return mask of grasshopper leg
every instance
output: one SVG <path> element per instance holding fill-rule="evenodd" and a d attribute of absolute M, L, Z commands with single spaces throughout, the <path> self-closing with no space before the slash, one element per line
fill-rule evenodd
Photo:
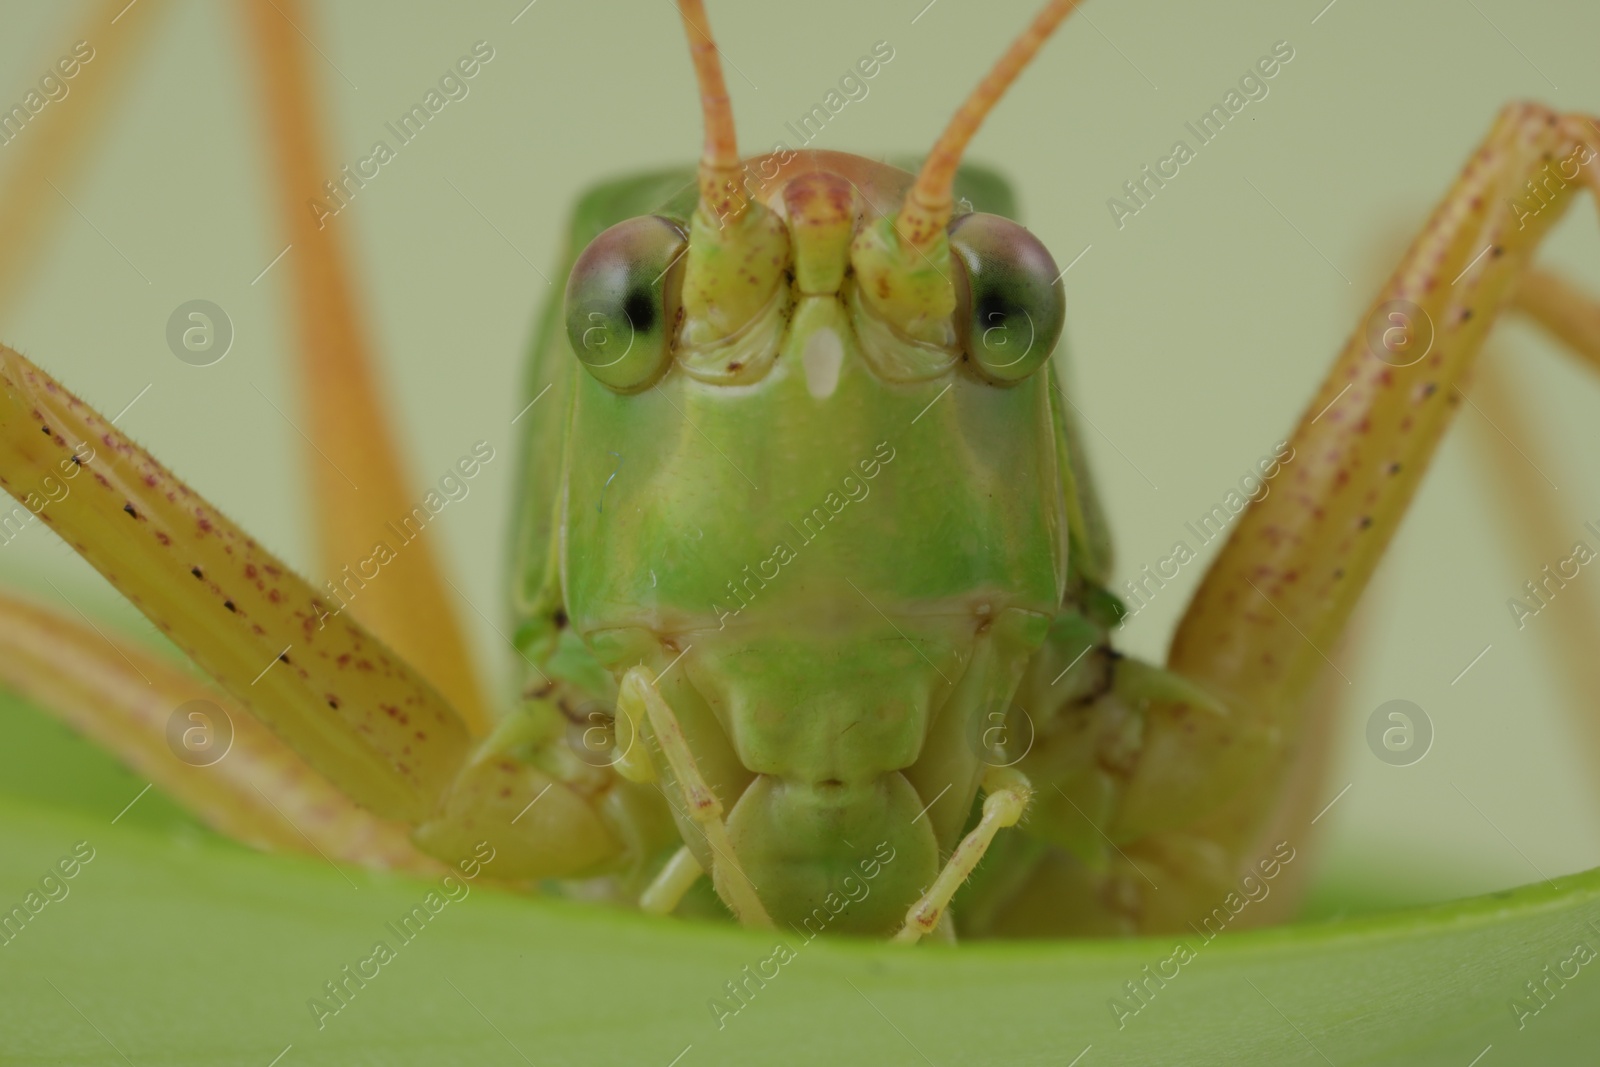
<path fill-rule="evenodd" d="M 598 768 L 542 768 L 521 757 L 535 750 L 542 723 L 533 715 L 515 716 L 483 744 L 474 745 L 453 705 L 402 659 L 115 428 L 29 360 L 0 344 L 0 487 L 27 506 L 102 574 L 264 727 L 262 734 L 287 747 L 347 798 L 381 819 L 418 827 L 414 839 L 424 851 L 451 862 L 471 853 L 475 841 L 508 842 L 520 848 L 499 858 L 492 874 L 501 878 L 565 876 L 593 869 L 620 851 L 599 810 L 621 783 Z M 60 687 L 39 695 L 68 716 L 75 696 Z M 34 671 L 8 680 L 26 691 L 49 675 Z M 126 709 L 108 692 L 105 728 Z M 130 762 L 140 766 L 133 747 L 117 746 Z M 148 750 L 155 741 L 147 735 L 133 744 Z M 56 666 L 56 676 L 72 673 L 71 666 Z"/>
<path fill-rule="evenodd" d="M 389 541 L 388 523 L 414 517 L 416 500 L 380 387 L 371 330 L 360 313 L 357 280 L 344 245 L 345 229 L 316 216 L 307 205 L 321 203 L 321 182 L 333 169 L 324 150 L 323 109 L 318 107 L 308 66 L 316 62 L 299 30 L 310 14 L 288 0 L 255 0 L 240 5 L 259 71 L 286 240 L 295 251 L 286 264 L 300 334 L 294 352 L 300 400 L 309 420 L 306 459 L 320 562 L 330 571 L 370 556 L 375 541 Z M 488 733 L 493 723 L 432 538 L 412 542 L 383 564 L 383 581 L 370 583 L 349 610 L 452 702 L 474 739 Z M 336 470 L 322 453 L 339 457 Z"/>
<path fill-rule="evenodd" d="M 431 811 L 468 752 L 469 740 L 461 719 L 432 686 L 352 619 L 96 412 L 23 356 L 0 344 L 0 487 L 31 509 L 227 691 L 348 796 L 380 816 L 414 822 Z"/>
<path fill-rule="evenodd" d="M 79 28 L 80 39 L 98 42 L 103 30 L 116 20 L 117 46 L 93 53 L 94 62 L 81 65 L 70 90 L 78 106 L 60 111 L 39 138 L 30 138 L 14 148 L 7 143 L 9 162 L 0 181 L 0 314 L 10 318 L 19 299 L 27 297 L 30 269 L 44 254 L 52 225 L 68 204 L 53 185 L 63 187 L 70 196 L 73 182 L 87 171 L 94 146 L 106 144 L 105 126 L 112 110 L 128 98 L 127 87 L 141 69 L 140 57 L 163 13 L 164 2 L 139 5 L 139 10 L 128 10 L 114 0 L 108 0 L 93 6 Z"/>
<path fill-rule="evenodd" d="M 1144 893 L 1141 922 L 1146 929 L 1174 929 L 1201 912 L 1248 864 L 1264 822 L 1284 792 L 1290 758 L 1303 738 L 1308 694 L 1396 530 L 1458 405 L 1465 380 L 1488 330 L 1523 278 L 1537 245 L 1582 189 L 1600 190 L 1600 135 L 1588 118 L 1521 103 L 1505 107 L 1332 366 L 1289 441 L 1295 452 L 1276 489 L 1243 513 L 1179 623 L 1168 656 L 1168 669 L 1221 699 L 1231 711 L 1224 745 L 1197 746 L 1182 753 L 1153 736 L 1131 772 L 1124 804 L 1110 831 L 1161 885 L 1161 891 Z M 1209 765 L 1233 779 L 1224 801 L 1194 804 L 1181 784 L 1186 777 L 1213 799 L 1204 770 Z M 1537 211 L 1523 205 L 1534 183 L 1542 190 Z M 1236 756 L 1242 741 L 1259 752 L 1244 761 Z"/>
<path fill-rule="evenodd" d="M 722 803 L 706 782 L 674 712 L 657 691 L 647 669 L 635 666 L 624 675 L 619 696 L 619 716 L 634 724 L 646 719 L 686 801 L 690 819 L 704 833 L 713 856 L 712 880 L 743 925 L 770 928 L 773 924 L 737 857 L 728 834 Z"/>
<path fill-rule="evenodd" d="M 949 926 L 946 911 L 951 899 L 979 863 L 999 830 L 1016 824 L 1027 809 L 1032 793 L 1032 786 L 1021 772 L 1009 767 L 989 767 L 984 774 L 983 789 L 986 794 L 979 823 L 960 842 L 933 884 L 910 908 L 903 926 L 893 939 L 900 942 L 913 943 L 944 925 Z"/>
<path fill-rule="evenodd" d="M 1572 530 L 1582 529 L 1583 523 L 1540 478 L 1528 477 L 1528 463 L 1542 470 L 1553 470 L 1553 458 L 1540 445 L 1540 434 L 1519 398 L 1519 383 L 1503 367 L 1505 353 L 1490 347 L 1473 388 L 1474 402 L 1486 417 L 1469 422 L 1470 434 L 1495 504 L 1494 511 L 1512 552 L 1521 559 L 1548 560 L 1552 552 L 1572 552 Z M 1553 674 L 1565 686 L 1574 746 L 1587 768 L 1600 772 L 1600 718 L 1594 711 L 1600 704 L 1600 664 L 1592 653 L 1600 644 L 1600 615 L 1591 598 L 1564 596 L 1550 601 L 1540 612 L 1549 611 L 1553 624 L 1542 632 Z M 1600 781 L 1600 773 L 1590 774 L 1591 781 Z M 1518 442 L 1514 449 L 1505 442 Z"/>
<path fill-rule="evenodd" d="M 1535 266 L 1530 268 L 1516 290 L 1513 300 L 1513 309 L 1529 317 L 1561 343 L 1568 352 L 1588 365 L 1591 370 L 1600 371 L 1600 302 L 1556 272 Z"/>
<path fill-rule="evenodd" d="M 406 825 L 377 817 L 357 806 L 235 702 L 163 658 L 99 632 L 84 623 L 0 591 L 0 684 L 28 698 L 147 778 L 215 830 L 259 849 L 307 853 L 366 867 L 433 875 L 440 866 L 411 845 Z"/>
<path fill-rule="evenodd" d="M 1559 343 L 1561 348 L 1593 372 L 1600 372 L 1600 300 L 1556 271 L 1533 266 L 1516 288 L 1512 308 L 1530 318 Z M 1575 726 L 1589 767 L 1600 769 L 1600 720 L 1593 714 L 1600 694 L 1600 667 L 1591 656 L 1600 636 L 1600 621 L 1588 600 L 1565 598 L 1555 608 L 1561 624 L 1551 628 L 1554 666 L 1567 684 Z M 1580 525 L 1560 509 L 1553 497 L 1513 468 L 1497 434 L 1493 441 L 1480 425 L 1478 437 L 1499 497 L 1513 502 L 1513 508 L 1495 508 L 1520 553 L 1531 559 L 1542 558 L 1550 549 L 1567 547 L 1564 532 Z M 1488 359 L 1475 393 L 1488 418 L 1512 439 L 1526 443 L 1535 438 L 1516 395 L 1511 375 L 1500 372 L 1497 358 Z M 1517 455 L 1516 462 L 1533 462 L 1545 470 L 1547 461 L 1536 453 L 1526 458 Z"/>
<path fill-rule="evenodd" d="M 683 846 L 673 854 L 656 878 L 642 893 L 639 900 L 640 909 L 651 914 L 666 915 L 674 911 L 685 895 L 704 873 L 693 853 L 687 846 Z"/>
<path fill-rule="evenodd" d="M 1271 490 L 1242 514 L 1179 624 L 1164 669 L 1111 654 L 1106 625 L 1061 627 L 1025 680 L 1017 698 L 1042 714 L 1036 742 L 1022 764 L 1044 788 L 1031 832 L 1072 856 L 1073 863 L 1035 855 L 1029 907 L 1058 910 L 1065 893 L 1034 892 L 1045 883 L 1075 886 L 1096 922 L 1133 931 L 1180 929 L 1204 915 L 1277 842 L 1286 849 L 1305 843 L 1306 763 L 1334 700 L 1314 691 L 1318 678 L 1344 690 L 1349 678 L 1335 663 L 1350 618 L 1448 425 L 1487 330 L 1512 299 L 1591 363 L 1600 363 L 1600 311 L 1562 282 L 1527 270 L 1536 245 L 1581 188 L 1600 189 L 1600 131 L 1582 116 L 1561 116 L 1537 105 L 1515 104 L 1505 110 L 1416 240 L 1329 372 L 1289 441 Z M 1540 201 L 1527 201 L 1530 181 L 1542 191 Z"/>

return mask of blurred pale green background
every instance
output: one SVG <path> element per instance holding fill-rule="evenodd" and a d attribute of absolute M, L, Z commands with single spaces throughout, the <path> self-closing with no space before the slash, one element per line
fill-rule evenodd
<path fill-rule="evenodd" d="M 1077 400 L 1099 431 L 1087 441 L 1117 535 L 1123 577 L 1154 561 L 1287 432 L 1395 255 L 1506 100 L 1525 96 L 1600 113 L 1600 7 L 1576 2 L 1307 0 L 1184 4 L 1093 0 L 1051 44 L 979 135 L 973 154 L 1013 176 L 1027 222 L 1064 264 L 1089 247 L 1066 278 Z M 345 228 L 419 491 L 482 438 L 502 454 L 432 529 L 471 603 L 499 621 L 520 363 L 537 303 L 548 297 L 565 209 L 588 183 L 633 169 L 689 162 L 698 151 L 699 122 L 684 42 L 670 2 L 480 1 L 440 5 L 333 2 L 306 17 L 330 160 L 352 164 L 479 39 L 496 49 L 465 100 L 452 103 L 330 224 Z M 255 76 L 231 5 L 188 0 L 163 15 L 88 167 L 61 190 L 71 200 L 0 334 L 110 415 L 150 385 L 120 424 L 271 547 L 310 571 L 297 405 L 289 377 L 286 263 L 251 284 L 285 244 L 271 189 Z M 1328 796 L 1351 786 L 1324 818 L 1327 876 L 1377 869 L 1438 892 L 1492 889 L 1600 864 L 1600 789 L 1550 671 L 1551 617 L 1517 631 L 1505 602 L 1548 561 L 1511 551 L 1462 433 L 1478 415 L 1465 408 L 1377 582 L 1364 655 L 1339 658 L 1351 680 Z M 1036 5 L 1016 2 L 712 3 L 745 149 L 765 150 L 880 39 L 894 47 L 893 59 L 814 144 L 876 156 L 919 151 Z M 1600 389 L 1523 326 L 1500 331 L 1515 352 L 1576 540 L 1600 513 Z M 1105 203 L 1281 39 L 1296 55 L 1255 102 L 1120 231 Z M 0 3 L 0 102 L 8 106 L 80 35 L 87 4 Z M 46 532 L 36 527 L 0 550 L 0 579 L 59 601 L 46 579 L 90 613 L 138 628 L 133 612 Z M 196 297 L 221 304 L 238 332 L 230 355 L 208 369 L 180 363 L 163 338 L 172 309 Z M 1413 767 L 1385 766 L 1363 740 L 1367 714 L 1394 697 L 1421 704 L 1437 731 L 1431 753 Z M 1203 567 L 1191 564 L 1126 631 L 1130 651 L 1157 657 Z M 1582 202 L 1544 254 L 1600 289 L 1600 231 Z M 487 622 L 463 607 L 486 673 L 506 678 L 508 648 Z M 1586 570 L 1565 596 L 1600 597 L 1600 580 Z M 0 169 L 12 165 L 25 138 L 0 150 Z M 116 48 L 118 28 L 105 26 L 95 47 Z M 1492 648 L 1456 685 L 1451 682 L 1487 644 Z"/>

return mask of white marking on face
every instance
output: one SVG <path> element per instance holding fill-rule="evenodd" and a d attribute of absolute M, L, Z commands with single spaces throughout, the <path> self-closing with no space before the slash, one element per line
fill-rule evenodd
<path fill-rule="evenodd" d="M 825 399 L 832 395 L 837 386 L 843 357 L 842 343 L 834 330 L 828 327 L 821 327 L 808 339 L 802 354 L 802 360 L 808 392 L 816 399 Z"/>

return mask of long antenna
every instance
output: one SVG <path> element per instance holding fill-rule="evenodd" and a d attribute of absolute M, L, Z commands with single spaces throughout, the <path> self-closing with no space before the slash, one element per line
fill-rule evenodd
<path fill-rule="evenodd" d="M 733 176 L 739 168 L 739 158 L 732 110 L 718 52 L 703 5 L 702 0 L 678 0 L 677 6 L 683 22 L 698 83 L 705 129 L 704 147 L 700 165 L 700 187 L 702 199 L 708 207 L 714 209 L 718 198 L 729 195 Z M 728 209 L 734 205 L 724 204 L 720 217 L 738 213 Z"/>
<path fill-rule="evenodd" d="M 1050 0 L 962 105 L 936 143 L 906 197 L 895 226 L 902 238 L 919 248 L 925 248 L 948 223 L 952 212 L 952 190 L 956 172 L 965 149 L 985 117 L 1059 24 L 1080 4 L 1082 0 Z M 708 154 L 710 142 L 708 105 Z"/>

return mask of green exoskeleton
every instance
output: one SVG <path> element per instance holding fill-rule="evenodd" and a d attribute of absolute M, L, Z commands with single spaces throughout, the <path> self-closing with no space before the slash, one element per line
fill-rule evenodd
<path fill-rule="evenodd" d="M 1110 733 L 1133 753 L 1146 723 L 1132 708 L 1146 698 L 1205 699 L 1155 668 L 1115 669 L 1106 637 L 1119 608 L 1103 587 L 1110 555 L 1095 498 L 1075 460 L 1071 412 L 1050 361 L 1065 322 L 1061 270 L 1041 243 L 1011 218 L 1005 183 L 983 171 L 957 172 L 948 145 L 931 157 L 935 205 L 923 240 L 881 206 L 906 202 L 913 174 L 843 153 L 785 151 L 748 161 L 712 142 L 701 170 L 646 175 L 603 187 L 582 200 L 574 218 L 564 307 L 548 309 L 538 334 L 528 396 L 542 405 L 526 436 L 523 513 L 515 566 L 520 646 L 530 662 L 523 715 L 547 725 L 565 721 L 581 766 L 550 752 L 550 773 L 589 783 L 619 862 L 652 871 L 663 846 L 683 848 L 646 892 L 647 906 L 668 909 L 701 870 L 740 919 L 916 937 L 931 930 L 1000 827 L 1016 823 L 1033 794 L 1020 762 L 1040 766 L 1051 789 L 1033 834 L 1099 850 L 1063 798 L 1105 820 L 1119 791 L 1111 777 L 1077 766 Z M 1089 730 L 1061 739 L 1056 707 L 1077 707 Z M 867 894 L 852 893 L 875 849 L 888 856 Z M 1011 740 L 1038 729 L 1052 735 L 1035 755 Z M 672 825 L 639 817 L 664 802 Z M 692 42 L 697 34 L 698 5 L 684 5 Z"/>
<path fill-rule="evenodd" d="M 1599 188 L 1600 125 L 1528 103 L 1508 106 L 1378 298 L 1263 476 L 1280 481 L 1241 516 L 1179 625 L 1163 667 L 1118 655 L 1110 550 L 1062 377 L 1063 271 L 1014 215 L 1005 183 L 960 158 L 982 118 L 1076 2 L 1051 0 L 911 170 L 821 150 L 741 159 L 714 44 L 699 0 L 679 2 L 704 107 L 706 144 L 699 166 L 602 185 L 581 200 L 570 226 L 566 292 L 540 319 L 529 373 L 512 593 L 523 693 L 508 714 L 490 716 L 425 542 L 405 547 L 345 612 L 37 366 L 0 346 L 0 485 L 63 536 L 219 684 L 204 696 L 234 728 L 224 758 L 205 763 L 171 739 L 168 712 L 196 698 L 198 683 L 160 658 L 52 611 L 0 594 L 0 681 L 58 713 L 233 837 L 263 846 L 430 874 L 493 850 L 492 878 L 684 914 L 729 913 L 746 925 L 899 937 L 1132 933 L 1179 929 L 1210 911 L 1247 872 L 1278 879 L 1297 853 L 1280 828 L 1304 824 L 1320 799 L 1316 728 L 1330 712 L 1313 685 L 1415 492 L 1494 314 L 1514 299 L 1592 362 L 1600 362 L 1599 314 L 1572 290 L 1524 268 L 1578 188 Z M 323 468 L 315 485 L 325 560 L 369 557 L 377 529 L 409 506 L 343 291 L 337 236 L 292 212 L 314 429 L 361 477 L 357 501 Z M 286 189 L 316 188 L 318 164 L 294 31 L 271 2 L 252 4 Z M 1553 165 L 1563 178 L 1534 214 L 1511 199 Z M 1303 862 L 1245 922 L 1282 916 Z"/>
<path fill-rule="evenodd" d="M 531 429 L 517 587 L 531 704 L 570 716 L 577 746 L 600 741 L 585 710 L 619 704 L 613 764 L 655 803 L 667 799 L 696 867 L 715 873 L 723 899 L 736 904 L 745 878 L 775 921 L 805 919 L 883 841 L 892 856 L 869 898 L 835 919 L 835 928 L 892 931 L 958 839 L 985 770 L 983 714 L 1005 707 L 1061 610 L 1070 564 L 1069 535 L 1088 543 L 1068 458 L 1064 416 L 1045 361 L 1061 330 L 1063 299 L 1056 264 L 1032 236 L 1000 215 L 977 211 L 958 218 L 943 270 L 968 288 L 937 343 L 904 338 L 872 309 L 849 255 L 870 203 L 902 199 L 910 174 L 835 153 L 756 161 L 744 174 L 772 173 L 745 210 L 770 228 L 751 281 L 724 270 L 728 250 L 698 251 L 724 233 L 692 203 L 675 214 L 646 214 L 668 189 L 694 186 L 693 172 L 649 177 L 598 192 L 579 209 L 564 319 L 548 316 L 532 377 L 548 418 Z M 1054 630 L 1074 657 L 1097 632 L 1075 590 Z M 726 811 L 726 854 L 696 819 L 697 776 Z M 726 314 L 718 290 L 748 285 L 748 319 Z M 662 728 L 683 733 L 685 761 L 662 741 Z"/>

